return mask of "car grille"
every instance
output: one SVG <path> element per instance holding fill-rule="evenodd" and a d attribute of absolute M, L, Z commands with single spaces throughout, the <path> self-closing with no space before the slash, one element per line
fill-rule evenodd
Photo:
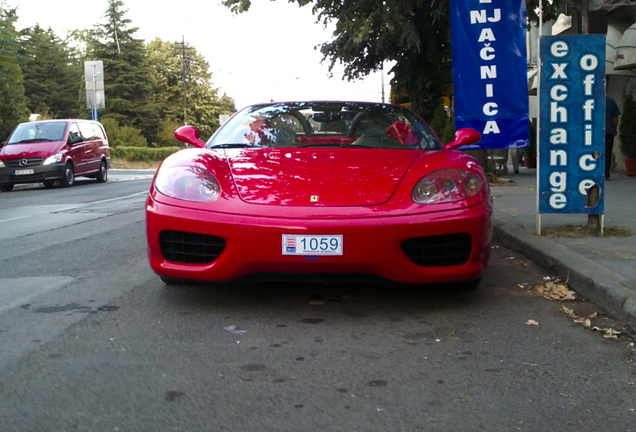
<path fill-rule="evenodd" d="M 219 237 L 206 235 L 175 231 L 162 231 L 160 234 L 160 245 L 162 254 L 167 261 L 190 264 L 208 264 L 216 260 L 223 251 L 226 245 L 225 240 Z"/>
<path fill-rule="evenodd" d="M 5 161 L 5 166 L 9 167 L 22 168 L 30 167 L 40 165 L 43 159 L 42 157 L 31 157 L 29 158 L 24 158 L 10 159 Z M 20 165 L 20 161 L 25 160 L 27 161 L 26 165 Z"/>
<path fill-rule="evenodd" d="M 45 180 L 47 177 L 47 173 L 46 172 L 42 173 L 38 173 L 27 175 L 9 175 L 8 177 L 9 181 L 16 183 L 29 183 L 41 181 Z"/>
<path fill-rule="evenodd" d="M 402 243 L 402 249 L 411 260 L 416 264 L 422 266 L 433 267 L 459 265 L 466 263 L 470 257 L 471 249 L 471 238 L 469 234 L 451 234 L 447 235 L 443 235 L 413 238 L 406 240 Z"/>

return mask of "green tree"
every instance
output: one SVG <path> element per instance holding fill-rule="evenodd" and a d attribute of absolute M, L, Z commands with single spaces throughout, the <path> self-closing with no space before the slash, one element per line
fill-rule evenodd
<path fill-rule="evenodd" d="M 130 27 L 131 21 L 123 17 L 128 10 L 123 10 L 123 2 L 119 0 L 108 0 L 108 8 L 104 16 L 105 22 L 100 24 L 91 32 L 87 46 L 87 60 L 102 60 L 104 64 L 104 77 L 106 108 L 100 111 L 100 117 L 113 119 L 123 126 L 130 126 L 140 129 L 148 142 L 153 140 L 160 126 L 160 118 L 152 97 L 150 81 L 151 70 L 147 63 L 147 59 L 144 42 L 133 37 L 138 28 Z"/>
<path fill-rule="evenodd" d="M 15 28 L 14 24 L 17 19 L 16 9 L 5 9 L 0 3 L 0 139 L 5 140 L 18 123 L 28 120 L 28 110 L 26 106 L 26 99 L 24 95 L 23 74 L 17 60 L 19 45 L 19 35 Z"/>
<path fill-rule="evenodd" d="M 176 123 L 184 125 L 183 106 L 183 77 L 185 69 L 187 119 L 188 123 L 198 128 L 204 140 L 211 136 L 219 126 L 219 114 L 232 114 L 235 110 L 234 101 L 226 95 L 218 96 L 218 89 L 213 88 L 211 83 L 212 77 L 208 63 L 202 55 L 197 52 L 195 47 L 186 47 L 184 51 L 182 44 L 165 42 L 158 38 L 147 44 L 148 60 L 153 72 L 151 81 L 158 111 L 164 120 L 161 135 L 161 142 L 171 142 L 167 138 L 166 129 L 171 127 Z"/>
<path fill-rule="evenodd" d="M 32 112 L 47 115 L 53 118 L 74 118 L 79 116 L 78 96 L 82 77 L 82 71 L 80 63 L 73 58 L 66 42 L 59 39 L 51 29 L 45 30 L 38 25 L 22 31 L 23 35 L 20 53 L 20 57 L 24 78 L 25 95 L 27 99 L 27 106 Z"/>

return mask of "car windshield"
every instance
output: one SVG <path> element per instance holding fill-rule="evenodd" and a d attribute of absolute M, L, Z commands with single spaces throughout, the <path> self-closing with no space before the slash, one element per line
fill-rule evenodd
<path fill-rule="evenodd" d="M 14 144 L 59 141 L 65 140 L 64 134 L 66 129 L 67 123 L 63 122 L 38 122 L 36 123 L 26 123 L 18 125 L 13 133 L 7 143 L 9 145 Z"/>
<path fill-rule="evenodd" d="M 442 144 L 434 133 L 415 113 L 402 106 L 376 103 L 328 102 L 296 102 L 294 103 L 276 103 L 251 106 L 242 110 L 225 123 L 207 143 L 207 148 L 230 147 L 257 147 L 280 148 L 325 147 L 436 150 L 442 149 Z"/>

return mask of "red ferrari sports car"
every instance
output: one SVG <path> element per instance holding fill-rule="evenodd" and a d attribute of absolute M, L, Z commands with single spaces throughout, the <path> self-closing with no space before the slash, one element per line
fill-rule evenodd
<path fill-rule="evenodd" d="M 474 158 L 453 149 L 480 141 L 479 133 L 471 129 L 458 130 L 454 142 L 444 145 L 419 116 L 403 106 L 375 103 L 318 101 L 258 104 L 237 112 L 206 142 L 200 141 L 197 129 L 187 125 L 174 132 L 177 139 L 198 147 L 180 151 L 166 159 L 157 171 L 146 204 L 146 219 L 149 263 L 167 285 L 187 280 L 222 281 L 250 278 L 283 280 L 294 274 L 345 275 L 371 275 L 378 279 L 410 284 L 462 282 L 476 287 L 488 264 L 492 232 L 491 219 L 493 205 L 485 173 Z"/>

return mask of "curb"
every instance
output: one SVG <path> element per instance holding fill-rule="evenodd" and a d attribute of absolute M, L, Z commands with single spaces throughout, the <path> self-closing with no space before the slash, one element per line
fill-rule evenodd
<path fill-rule="evenodd" d="M 615 318 L 624 322 L 632 331 L 636 330 L 636 292 L 621 285 L 626 279 L 602 266 L 546 238 L 537 237 L 523 228 L 509 223 L 499 218 L 493 217 L 493 238 L 506 247 L 524 256 L 538 265 L 555 272 L 563 280 L 568 280 L 578 293 L 594 302 L 607 313 Z"/>

